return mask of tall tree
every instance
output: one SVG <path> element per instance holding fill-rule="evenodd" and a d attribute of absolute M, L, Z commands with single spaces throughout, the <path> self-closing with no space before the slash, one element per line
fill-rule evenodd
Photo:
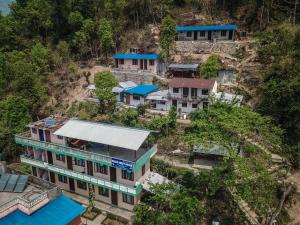
<path fill-rule="evenodd" d="M 162 21 L 161 27 L 160 30 L 160 41 L 161 53 L 160 53 L 163 59 L 167 60 L 169 59 L 170 51 L 174 45 L 175 41 L 176 31 L 176 25 L 174 20 L 169 16 L 166 16 Z"/>
<path fill-rule="evenodd" d="M 112 27 L 110 21 L 104 18 L 100 21 L 99 30 L 99 36 L 101 44 L 101 48 L 104 53 L 105 53 L 106 63 L 108 66 L 108 54 L 114 46 L 113 35 Z"/>

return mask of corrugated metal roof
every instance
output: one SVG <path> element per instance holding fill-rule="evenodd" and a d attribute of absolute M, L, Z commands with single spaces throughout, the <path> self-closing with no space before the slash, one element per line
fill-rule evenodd
<path fill-rule="evenodd" d="M 237 26 L 233 24 L 234 25 L 214 25 L 198 26 L 188 26 L 176 27 L 176 30 L 179 31 L 209 31 L 226 30 L 237 30 Z"/>
<path fill-rule="evenodd" d="M 60 195 L 60 196 L 50 202 L 32 214 L 28 215 L 24 213 L 19 210 L 14 211 L 0 220 L 0 225 L 60 225 L 64 225 L 68 224 L 85 211 L 84 207 L 70 199 L 64 195 Z"/>
<path fill-rule="evenodd" d="M 131 81 L 123 81 L 125 82 L 120 82 L 119 85 L 120 87 L 125 89 L 137 86 L 137 84 L 135 82 Z"/>
<path fill-rule="evenodd" d="M 136 85 L 138 86 L 128 89 L 127 89 L 123 91 L 124 93 L 140 95 L 146 95 L 160 88 L 160 86 L 156 85 L 148 85 L 142 84 L 140 85 Z"/>
<path fill-rule="evenodd" d="M 170 69 L 185 69 L 190 70 L 188 69 L 193 69 L 193 70 L 198 68 L 199 66 L 199 64 L 171 64 L 167 67 Z"/>
<path fill-rule="evenodd" d="M 215 83 L 215 80 L 204 79 L 198 78 L 173 78 L 170 83 L 169 85 L 170 87 L 185 88 L 183 87 L 192 88 L 199 88 L 208 89 L 212 89 Z"/>
<path fill-rule="evenodd" d="M 169 91 L 167 90 L 161 90 L 159 91 L 153 92 L 148 95 L 147 95 L 146 99 L 149 100 L 166 100 L 168 99 L 168 95 Z"/>
<path fill-rule="evenodd" d="M 79 120 L 75 119 L 71 119 L 63 126 L 54 133 L 56 135 L 72 138 L 83 140 L 91 142 L 98 143 L 133 150 L 138 150 L 150 133 L 151 131 L 148 130 L 131 128 L 126 127 L 107 124 Z"/>
<path fill-rule="evenodd" d="M 157 54 L 114 54 L 112 57 L 116 59 L 158 59 L 159 57 L 159 55 Z"/>
<path fill-rule="evenodd" d="M 120 87 L 113 87 L 112 92 L 115 93 L 121 93 L 124 89 Z"/>

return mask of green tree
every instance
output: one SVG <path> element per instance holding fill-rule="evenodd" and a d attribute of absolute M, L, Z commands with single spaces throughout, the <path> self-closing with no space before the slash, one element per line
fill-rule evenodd
<path fill-rule="evenodd" d="M 161 53 L 160 53 L 163 59 L 168 60 L 169 58 L 170 51 L 174 45 L 176 33 L 176 23 L 169 15 L 162 20 L 162 22 L 160 30 L 160 41 Z"/>
<path fill-rule="evenodd" d="M 201 76 L 207 79 L 214 78 L 218 75 L 218 71 L 221 69 L 222 65 L 220 58 L 216 55 L 212 55 L 210 56 L 209 56 L 205 63 L 201 64 Z"/>
<path fill-rule="evenodd" d="M 36 46 L 35 44 L 31 50 L 31 61 L 35 68 L 36 73 L 37 73 L 41 76 L 47 76 L 49 72 L 49 60 L 48 56 L 49 54 L 48 49 L 44 47 L 41 43 L 37 43 Z"/>
<path fill-rule="evenodd" d="M 70 26 L 71 26 L 73 30 L 78 30 L 82 25 L 84 19 L 80 12 L 76 11 L 75 12 L 71 12 L 68 17 L 68 22 Z"/>
<path fill-rule="evenodd" d="M 105 71 L 107 72 L 100 72 L 95 74 L 96 95 L 99 101 L 99 112 L 103 114 L 106 113 L 110 113 L 114 111 L 115 110 L 116 102 L 116 98 L 112 90 L 113 87 L 117 86 L 118 82 L 116 80 L 114 76 L 111 72 Z"/>
<path fill-rule="evenodd" d="M 136 126 L 138 121 L 138 117 L 139 115 L 137 110 L 136 109 L 132 109 L 128 108 L 130 109 L 126 109 L 122 111 L 121 122 L 126 126 L 134 127 Z"/>
<path fill-rule="evenodd" d="M 114 46 L 113 35 L 112 29 L 110 21 L 104 18 L 100 21 L 99 30 L 99 36 L 101 44 L 101 48 L 104 53 L 105 53 L 106 63 L 108 66 L 108 54 Z"/>

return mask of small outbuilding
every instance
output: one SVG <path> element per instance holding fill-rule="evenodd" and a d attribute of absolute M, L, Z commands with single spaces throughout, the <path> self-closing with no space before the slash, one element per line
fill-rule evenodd
<path fill-rule="evenodd" d="M 168 72 L 172 75 L 170 76 L 177 77 L 192 78 L 200 76 L 199 75 L 199 64 L 170 64 L 168 67 Z"/>

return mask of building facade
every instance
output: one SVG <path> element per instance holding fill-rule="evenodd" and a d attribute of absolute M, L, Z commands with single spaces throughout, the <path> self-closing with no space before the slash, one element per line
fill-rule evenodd
<path fill-rule="evenodd" d="M 171 105 L 176 107 L 179 113 L 189 113 L 197 109 L 203 109 L 208 107 L 209 101 L 209 95 L 217 92 L 217 82 L 214 80 L 203 79 L 197 78 L 173 78 L 169 85 L 169 93 L 170 97 Z"/>
<path fill-rule="evenodd" d="M 177 35 L 177 40 L 180 41 L 201 41 L 228 40 L 233 41 L 235 36 L 235 33 L 237 29 L 237 25 L 210 25 L 208 26 L 180 26 L 176 27 Z"/>
<path fill-rule="evenodd" d="M 141 184 L 150 175 L 150 158 L 157 152 L 157 145 L 149 142 L 148 138 L 150 131 L 98 123 L 58 117 L 51 119 L 48 118 L 29 125 L 30 131 L 26 133 L 14 136 L 16 143 L 26 147 L 26 152 L 21 158 L 21 162 L 31 166 L 33 175 L 59 185 L 62 189 L 88 197 L 91 190 L 95 195 L 95 199 L 109 204 L 130 210 L 132 210 L 134 205 L 140 200 L 142 193 L 142 188 Z"/>

